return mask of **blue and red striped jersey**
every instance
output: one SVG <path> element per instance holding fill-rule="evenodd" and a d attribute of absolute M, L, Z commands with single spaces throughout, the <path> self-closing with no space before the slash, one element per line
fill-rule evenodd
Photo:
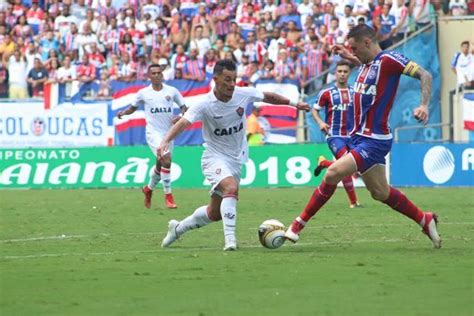
<path fill-rule="evenodd" d="M 381 51 L 372 62 L 360 66 L 354 87 L 354 128 L 351 134 L 357 134 L 376 139 L 391 139 L 392 135 L 389 123 L 390 112 L 395 98 L 401 75 L 412 73 L 418 66 L 400 53 L 395 51 Z"/>
<path fill-rule="evenodd" d="M 326 118 L 325 120 L 328 125 L 330 125 L 330 131 L 328 135 L 330 137 L 338 136 L 339 137 L 346 137 L 350 136 L 350 132 L 353 128 L 353 99 L 354 91 L 352 87 L 344 88 L 338 88 L 335 84 L 331 84 L 328 88 L 321 90 L 317 97 L 314 108 L 318 110 L 325 109 Z"/>

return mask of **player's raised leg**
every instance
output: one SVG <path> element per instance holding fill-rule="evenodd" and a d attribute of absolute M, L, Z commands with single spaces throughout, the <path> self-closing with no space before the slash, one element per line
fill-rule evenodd
<path fill-rule="evenodd" d="M 333 162 L 333 161 L 328 160 L 323 156 L 322 155 L 318 157 L 318 160 L 316 168 L 314 170 L 314 176 L 317 177 L 321 174 L 322 171 L 330 166 Z"/>
<path fill-rule="evenodd" d="M 160 158 L 161 166 L 161 178 L 164 192 L 165 196 L 165 203 L 166 207 L 172 209 L 177 208 L 177 206 L 174 200 L 171 189 L 171 176 L 170 172 L 171 166 L 171 154 L 169 153 Z"/>
<path fill-rule="evenodd" d="M 400 213 L 410 218 L 422 227 L 422 231 L 430 238 L 433 244 L 434 248 L 441 248 L 441 239 L 437 230 L 437 215 L 430 212 L 424 212 L 419 208 L 400 191 L 399 190 L 388 185 L 384 165 L 375 165 L 362 175 L 364 181 L 373 198 L 386 204 Z"/>
<path fill-rule="evenodd" d="M 164 247 L 168 247 L 181 236 L 188 231 L 206 226 L 212 222 L 221 220 L 220 210 L 222 199 L 218 194 L 213 194 L 208 205 L 205 205 L 197 208 L 191 215 L 180 221 L 174 220 L 174 219 L 169 222 L 167 234 L 163 240 L 161 246 Z"/>
<path fill-rule="evenodd" d="M 332 196 L 336 189 L 337 183 L 345 177 L 353 174 L 357 169 L 355 162 L 351 155 L 349 154 L 334 162 L 328 169 L 325 177 L 319 187 L 316 188 L 308 203 L 302 213 L 292 223 L 285 234 L 286 238 L 293 242 L 297 242 L 299 238 L 299 234 L 306 224 Z"/>

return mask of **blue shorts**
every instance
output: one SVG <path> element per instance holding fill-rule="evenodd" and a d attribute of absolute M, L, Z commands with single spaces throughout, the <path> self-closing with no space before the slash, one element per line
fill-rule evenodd
<path fill-rule="evenodd" d="M 373 166 L 379 164 L 385 165 L 385 156 L 390 152 L 392 144 L 392 139 L 388 140 L 379 140 L 358 135 L 351 136 L 351 140 L 348 145 L 351 153 L 357 165 L 357 170 L 362 174 Z"/>
<path fill-rule="evenodd" d="M 351 138 L 349 137 L 339 137 L 335 136 L 337 137 L 330 137 L 327 139 L 327 143 L 334 156 L 337 160 L 338 159 L 344 155 L 345 153 L 349 152 L 349 148 L 348 145 L 350 142 Z"/>

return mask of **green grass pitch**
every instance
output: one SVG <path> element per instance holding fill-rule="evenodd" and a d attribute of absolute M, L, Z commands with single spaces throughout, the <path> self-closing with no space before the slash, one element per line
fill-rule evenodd
<path fill-rule="evenodd" d="M 349 209 L 344 191 L 340 189 L 324 209 L 310 222 L 296 245 L 287 243 L 278 250 L 267 250 L 259 245 L 256 228 L 266 219 L 277 218 L 287 225 L 303 209 L 313 189 L 243 189 L 239 195 L 237 235 L 240 249 L 231 253 L 223 252 L 222 223 L 214 223 L 199 230 L 191 231 L 169 249 L 160 249 L 160 243 L 165 233 L 168 220 L 174 218 L 181 219 L 208 201 L 207 190 L 174 190 L 179 210 L 164 210 L 162 191 L 155 191 L 152 210 L 143 209 L 141 192 L 137 190 L 60 190 L 0 191 L 0 315 L 320 315 L 474 315 L 473 271 L 474 203 L 473 189 L 403 189 L 405 193 L 424 209 L 437 211 L 440 217 L 439 229 L 443 239 L 443 248 L 436 251 L 417 225 L 383 205 L 371 200 L 364 188 L 356 190 L 364 209 Z"/>

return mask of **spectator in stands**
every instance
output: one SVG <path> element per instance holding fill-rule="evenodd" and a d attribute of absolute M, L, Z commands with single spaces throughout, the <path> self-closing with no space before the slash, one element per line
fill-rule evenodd
<path fill-rule="evenodd" d="M 42 59 L 41 57 L 42 62 L 46 62 L 48 59 L 49 54 L 50 50 L 53 50 L 57 52 L 55 53 L 59 53 L 60 49 L 60 45 L 58 40 L 54 36 L 54 34 L 52 30 L 48 31 L 47 31 L 43 39 L 40 40 L 39 47 L 39 51 L 41 55 Z"/>
<path fill-rule="evenodd" d="M 301 30 L 302 28 L 300 16 L 295 12 L 294 8 L 292 3 L 289 2 L 284 5 L 285 9 L 285 13 L 279 17 L 276 26 L 281 27 L 288 24 L 288 22 L 293 21 L 295 24 L 297 29 Z"/>
<path fill-rule="evenodd" d="M 48 72 L 44 66 L 39 58 L 34 59 L 34 66 L 28 74 L 27 78 L 28 88 L 28 92 L 30 97 L 38 97 L 43 96 L 44 84 L 48 79 Z"/>
<path fill-rule="evenodd" d="M 92 83 L 96 78 L 96 68 L 89 62 L 89 58 L 87 54 L 84 54 L 82 58 L 82 62 L 77 68 L 77 77 L 78 81 L 82 84 Z"/>
<path fill-rule="evenodd" d="M 138 60 L 136 64 L 136 80 L 143 81 L 149 80 L 148 79 L 148 64 L 147 59 L 145 54 L 140 54 L 137 56 Z"/>
<path fill-rule="evenodd" d="M 219 0 L 217 8 L 211 12 L 213 26 L 214 24 L 215 33 L 220 40 L 225 40 L 226 35 L 230 32 L 230 22 L 231 8 L 229 4 L 228 6 L 227 0 Z"/>
<path fill-rule="evenodd" d="M 203 58 L 209 49 L 211 49 L 211 43 L 209 37 L 204 36 L 203 30 L 203 26 L 199 24 L 194 29 L 193 36 L 192 34 L 190 45 L 190 49 L 197 49 L 199 52 L 199 58 Z M 204 6 L 200 6 L 201 9 Z"/>
<path fill-rule="evenodd" d="M 68 99 L 72 95 L 73 83 L 77 78 L 76 70 L 76 66 L 72 65 L 71 63 L 71 59 L 70 55 L 66 55 L 63 60 L 63 66 L 58 69 L 57 75 L 57 79 L 60 84 L 64 84 L 65 86 L 65 95 Z"/>
<path fill-rule="evenodd" d="M 467 14 L 467 7 L 466 0 L 450 0 L 449 3 L 449 9 L 451 13 L 451 15 L 456 16 L 462 16 Z"/>
<path fill-rule="evenodd" d="M 111 97 L 111 89 L 110 82 L 106 69 L 103 69 L 100 74 L 99 91 L 98 89 L 97 97 L 100 98 L 107 98 Z"/>
<path fill-rule="evenodd" d="M 247 129 L 246 134 L 247 140 L 249 145 L 254 146 L 261 145 L 264 143 L 265 131 L 261 126 L 259 121 L 260 111 L 260 107 L 254 106 L 251 114 L 247 118 Z"/>
<path fill-rule="evenodd" d="M 470 51 L 470 45 L 469 41 L 463 41 L 461 44 L 461 51 L 456 53 L 453 58 L 451 63 L 452 71 L 456 74 L 457 78 L 457 86 L 460 87 L 464 86 L 467 82 L 469 86 L 471 81 L 473 80 L 472 76 L 474 65 L 474 59 L 472 54 Z"/>
<path fill-rule="evenodd" d="M 205 68 L 203 60 L 204 59 L 198 58 L 199 53 L 197 49 L 191 49 L 190 51 L 189 58 L 186 62 L 184 67 L 183 70 L 183 78 L 188 80 L 203 81 L 205 80 Z"/>
<path fill-rule="evenodd" d="M 91 52 L 90 45 L 94 43 L 98 45 L 98 39 L 96 35 L 97 34 L 92 33 L 90 24 L 85 24 L 82 28 L 82 34 L 81 32 L 81 28 L 79 28 L 79 32 L 80 32 L 76 39 L 79 50 L 79 57 L 82 61 L 82 56 L 87 54 Z"/>
<path fill-rule="evenodd" d="M 138 49 L 134 42 L 133 43 L 132 38 L 129 33 L 125 33 L 122 37 L 122 39 L 121 43 L 119 47 L 120 56 L 128 55 L 132 60 L 135 60 L 138 52 Z"/>
<path fill-rule="evenodd" d="M 39 0 L 32 0 L 31 6 L 26 13 L 26 16 L 28 24 L 31 25 L 34 35 L 38 34 L 39 28 L 42 21 L 44 20 L 45 16 L 44 12 L 39 6 Z"/>
<path fill-rule="evenodd" d="M 185 55 L 184 45 L 180 44 L 179 43 L 176 47 L 176 51 L 171 58 L 171 64 L 172 68 L 177 69 L 181 69 L 185 66 L 187 58 L 186 53 Z"/>
<path fill-rule="evenodd" d="M 287 24 L 287 30 L 286 28 L 287 36 L 288 40 L 292 42 L 292 43 L 296 43 L 300 40 L 301 36 L 301 33 L 296 24 L 293 20 L 289 20 Z"/>
<path fill-rule="evenodd" d="M 63 5 L 62 12 L 59 16 L 55 18 L 54 25 L 54 30 L 60 34 L 60 37 L 64 37 L 70 29 L 70 28 L 72 24 L 79 25 L 79 20 L 74 16 L 70 15 L 70 6 L 68 5 Z"/>
<path fill-rule="evenodd" d="M 11 35 L 12 35 L 14 40 L 20 38 L 24 39 L 33 40 L 34 32 L 33 34 L 33 29 L 28 23 L 25 15 L 20 15 L 17 19 L 16 25 L 12 28 Z"/>
<path fill-rule="evenodd" d="M 215 49 L 212 49 L 208 50 L 204 58 L 205 65 L 205 69 L 206 73 L 208 73 L 212 74 L 216 63 L 218 61 L 217 54 Z"/>
<path fill-rule="evenodd" d="M 131 60 L 130 56 L 126 53 L 122 55 L 122 63 L 120 64 L 118 76 L 117 80 L 123 81 L 126 82 L 132 82 L 136 80 L 136 74 L 137 68 L 136 63 Z"/>
<path fill-rule="evenodd" d="M 2 56 L 2 60 L 4 64 L 7 62 L 9 58 L 17 48 L 17 47 L 16 43 L 12 40 L 11 35 L 7 33 L 7 34 L 4 35 L 2 44 L 0 44 L 0 56 Z"/>
<path fill-rule="evenodd" d="M 48 72 L 48 78 L 47 82 L 50 83 L 58 83 L 59 81 L 58 75 L 58 71 L 61 66 L 61 65 L 58 59 L 56 58 L 55 58 L 50 61 L 49 67 L 45 67 L 45 68 Z"/>
<path fill-rule="evenodd" d="M 233 54 L 238 64 L 241 64 L 242 62 L 242 58 L 244 54 L 248 54 L 246 52 L 246 41 L 242 38 L 240 38 L 238 44 L 238 48 L 233 51 Z"/>
<path fill-rule="evenodd" d="M 380 37 L 379 42 L 380 47 L 384 50 L 388 48 L 393 44 L 392 35 L 394 34 L 394 30 L 396 26 L 395 17 L 389 14 L 390 8 L 390 4 L 384 4 L 382 7 L 382 12 L 378 18 L 380 27 L 378 32 Z"/>
<path fill-rule="evenodd" d="M 408 8 L 406 5 L 406 0 L 395 0 L 397 1 L 397 5 L 395 9 L 394 10 L 394 14 L 396 25 L 394 29 L 394 39 L 393 37 L 394 42 L 398 42 L 402 40 L 408 34 L 409 18 L 409 13 Z"/>
<path fill-rule="evenodd" d="M 430 2 L 427 0 L 411 0 L 410 5 L 412 9 L 414 19 L 416 23 L 418 29 L 423 27 L 429 24 L 430 22 L 430 15 L 429 10 Z"/>
<path fill-rule="evenodd" d="M 8 66 L 9 82 L 8 80 L 9 88 L 9 99 L 25 99 L 28 97 L 27 84 L 27 75 L 26 71 L 27 69 L 26 58 L 22 54 L 20 50 L 15 50 L 13 54 L 8 61 Z"/>
<path fill-rule="evenodd" d="M 171 21 L 169 25 L 170 30 L 170 34 L 171 40 L 174 45 L 183 44 L 181 45 L 186 45 L 188 41 L 189 37 L 189 27 L 187 22 L 181 16 L 176 8 L 174 8 L 171 13 Z"/>
<path fill-rule="evenodd" d="M 9 91 L 8 82 L 8 76 L 9 78 L 8 70 L 4 65 L 3 63 L 0 63 L 0 98 L 8 98 L 8 89 Z"/>
<path fill-rule="evenodd" d="M 229 34 L 227 34 L 225 42 L 227 47 L 228 46 L 232 49 L 237 49 L 239 46 L 239 42 L 242 37 L 241 34 L 238 24 L 234 21 L 233 20 L 230 24 L 230 30 Z"/>
<path fill-rule="evenodd" d="M 272 60 L 268 59 L 269 60 L 266 60 L 264 67 L 261 69 L 260 69 L 258 73 L 259 79 L 274 79 L 274 75 L 273 72 L 274 68 L 274 64 Z"/>
<path fill-rule="evenodd" d="M 275 79 L 277 82 L 281 82 L 286 79 L 294 79 L 295 75 L 288 63 L 288 53 L 286 49 L 281 49 L 279 52 L 278 58 L 274 69 L 274 75 Z"/>

